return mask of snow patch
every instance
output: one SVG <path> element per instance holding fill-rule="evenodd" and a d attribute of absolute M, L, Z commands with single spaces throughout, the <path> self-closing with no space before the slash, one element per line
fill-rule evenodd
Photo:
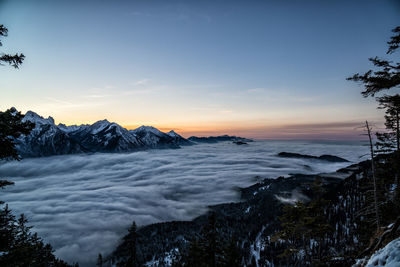
<path fill-rule="evenodd" d="M 368 267 L 399 267 L 400 265 L 400 238 L 397 238 L 388 244 L 383 248 L 377 251 L 373 254 L 365 265 L 366 260 L 368 259 L 361 259 L 357 260 L 356 264 L 353 265 L 353 267 L 359 267 L 363 266 Z"/>
<path fill-rule="evenodd" d="M 309 201 L 309 198 L 303 194 L 296 190 L 294 190 L 290 193 L 292 194 L 288 197 L 286 197 L 275 195 L 276 199 L 280 201 L 285 204 L 289 204 L 293 205 L 297 202 L 305 202 Z"/>

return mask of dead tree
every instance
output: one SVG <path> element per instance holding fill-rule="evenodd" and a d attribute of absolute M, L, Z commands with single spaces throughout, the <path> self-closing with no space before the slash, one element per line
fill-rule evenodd
<path fill-rule="evenodd" d="M 366 125 L 365 125 L 369 139 L 370 150 L 371 158 L 371 168 L 373 181 L 374 193 L 374 201 L 375 213 L 377 229 L 378 231 L 380 228 L 380 222 L 378 206 L 377 187 L 376 176 L 374 160 L 374 150 L 371 133 L 371 128 L 368 123 L 368 121 L 366 121 Z"/>

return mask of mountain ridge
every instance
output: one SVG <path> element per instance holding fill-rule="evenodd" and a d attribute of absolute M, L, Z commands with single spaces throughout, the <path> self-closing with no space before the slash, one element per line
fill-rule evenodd
<path fill-rule="evenodd" d="M 219 135 L 221 136 L 216 136 L 202 137 L 192 136 L 188 138 L 188 140 L 193 142 L 200 143 L 214 143 L 228 141 L 239 142 L 237 141 L 246 142 L 253 142 L 253 140 L 251 139 L 241 137 L 225 135 Z"/>
<path fill-rule="evenodd" d="M 116 123 L 104 119 L 91 124 L 74 125 L 68 126 L 61 123 L 57 125 L 52 117 L 45 118 L 32 111 L 28 111 L 22 121 L 32 121 L 36 125 L 29 135 L 21 137 L 15 140 L 17 150 L 22 157 L 37 157 L 68 154 L 86 153 L 95 152 L 129 152 L 149 149 L 176 148 L 186 145 L 191 145 L 192 143 L 175 132 L 165 133 L 151 126 L 142 126 L 133 130 L 128 130 Z"/>

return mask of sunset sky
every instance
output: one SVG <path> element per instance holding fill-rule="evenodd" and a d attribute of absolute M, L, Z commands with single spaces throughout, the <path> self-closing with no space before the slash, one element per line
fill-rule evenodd
<path fill-rule="evenodd" d="M 362 98 L 360 94 L 362 87 L 344 79 L 354 73 L 367 71 L 370 67 L 368 57 L 385 56 L 386 42 L 391 35 L 391 29 L 400 24 L 400 5 L 398 1 L 161 1 L 0 1 L 0 23 L 9 28 L 9 36 L 4 39 L 0 51 L 9 53 L 24 52 L 26 60 L 19 70 L 4 66 L 0 67 L 0 111 L 13 106 L 24 112 L 32 110 L 43 116 L 53 116 L 57 123 L 73 124 L 92 123 L 105 118 L 130 128 L 149 124 L 163 130 L 174 129 L 185 136 L 196 135 L 234 134 L 256 138 L 301 139 L 358 139 L 357 126 L 367 119 L 379 125 L 382 120 L 382 112 L 376 110 L 375 100 Z"/>

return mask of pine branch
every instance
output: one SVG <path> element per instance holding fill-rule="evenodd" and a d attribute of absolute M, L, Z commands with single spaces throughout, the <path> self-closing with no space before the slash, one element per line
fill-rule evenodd
<path fill-rule="evenodd" d="M 0 60 L 0 65 L 5 65 L 1 63 L 2 62 L 6 63 L 18 69 L 21 64 L 22 64 L 25 57 L 22 53 L 20 54 L 18 54 L 18 53 L 14 55 L 4 54 L 0 56 Z"/>
<path fill-rule="evenodd" d="M 390 38 L 392 39 L 388 42 L 387 43 L 389 46 L 387 53 L 387 54 L 391 54 L 395 52 L 400 46 L 400 26 L 399 26 L 392 30 L 392 32 L 396 34 Z"/>

